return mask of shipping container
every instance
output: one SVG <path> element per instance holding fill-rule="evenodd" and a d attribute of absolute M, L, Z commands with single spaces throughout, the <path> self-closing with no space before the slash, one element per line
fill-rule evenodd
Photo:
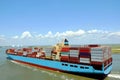
<path fill-rule="evenodd" d="M 31 57 L 34 58 L 37 56 L 34 54 L 32 54 Z"/>
<path fill-rule="evenodd" d="M 94 65 L 102 65 L 103 63 L 103 62 L 91 61 L 91 64 Z"/>
<path fill-rule="evenodd" d="M 78 57 L 79 59 L 79 55 L 77 54 L 70 54 L 70 57 Z"/>
<path fill-rule="evenodd" d="M 90 58 L 80 58 L 80 63 L 90 63 Z"/>
<path fill-rule="evenodd" d="M 79 50 L 79 48 L 77 47 L 70 47 L 70 50 Z"/>
<path fill-rule="evenodd" d="M 17 52 L 17 55 L 22 56 L 23 56 L 23 52 Z"/>
<path fill-rule="evenodd" d="M 75 63 L 79 63 L 79 58 L 77 57 L 72 57 L 74 56 L 70 57 L 72 56 L 69 57 L 69 62 Z"/>
<path fill-rule="evenodd" d="M 60 55 L 63 56 L 69 56 L 71 54 L 68 52 L 61 52 Z"/>
<path fill-rule="evenodd" d="M 105 52 L 98 50 L 100 51 L 91 50 L 91 52 L 90 50 L 91 54 L 103 54 Z"/>
<path fill-rule="evenodd" d="M 104 59 L 103 56 L 91 56 L 91 59 Z"/>
<path fill-rule="evenodd" d="M 70 61 L 69 60 L 69 56 L 61 56 L 60 60 L 66 62 Z"/>
<path fill-rule="evenodd" d="M 94 56 L 99 57 L 103 57 L 105 55 L 101 54 L 91 53 L 91 57 L 93 56 L 96 57 Z"/>
<path fill-rule="evenodd" d="M 69 50 L 69 47 L 63 47 L 61 50 L 61 52 L 69 52 L 70 48 Z"/>
<path fill-rule="evenodd" d="M 88 47 L 99 47 L 101 45 L 95 44 L 90 44 L 92 45 L 88 45 Z"/>
<path fill-rule="evenodd" d="M 91 48 L 91 51 L 103 51 L 103 47 L 93 47 L 95 48 Z"/>
<path fill-rule="evenodd" d="M 73 49 L 73 47 L 71 51 L 70 49 L 70 56 L 73 57 L 79 57 L 79 50 L 77 49 Z"/>
<path fill-rule="evenodd" d="M 79 56 L 81 57 L 90 58 L 91 54 L 86 52 L 80 52 Z"/>
<path fill-rule="evenodd" d="M 80 47 L 80 54 L 81 52 L 90 53 L 90 48 L 88 47 Z"/>
<path fill-rule="evenodd" d="M 91 61 L 102 62 L 103 62 L 103 59 L 99 58 L 91 58 Z"/>
<path fill-rule="evenodd" d="M 78 55 L 79 54 L 79 50 L 70 50 L 70 54 L 77 54 Z"/>

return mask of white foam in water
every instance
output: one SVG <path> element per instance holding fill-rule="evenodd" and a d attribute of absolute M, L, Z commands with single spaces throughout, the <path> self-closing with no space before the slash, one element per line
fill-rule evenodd
<path fill-rule="evenodd" d="M 31 69 L 34 71 L 37 71 L 37 69 L 35 69 L 29 66 L 24 65 L 20 65 L 22 64 L 20 63 L 12 60 L 10 61 L 21 66 Z"/>
<path fill-rule="evenodd" d="M 62 76 L 58 76 L 54 73 L 49 72 L 47 71 L 41 70 L 42 73 L 46 73 L 51 76 L 58 77 L 59 77 L 64 80 L 73 80 L 75 79 L 70 79 L 67 77 L 63 75 Z M 11 62 L 12 62 L 19 65 L 33 70 L 33 71 L 37 71 L 38 69 L 30 67 L 30 66 L 25 65 L 21 65 L 21 63 L 11 60 Z M 58 70 L 58 72 L 59 72 L 59 71 Z"/>
<path fill-rule="evenodd" d="M 109 74 L 108 77 L 110 77 L 120 79 L 120 74 Z"/>

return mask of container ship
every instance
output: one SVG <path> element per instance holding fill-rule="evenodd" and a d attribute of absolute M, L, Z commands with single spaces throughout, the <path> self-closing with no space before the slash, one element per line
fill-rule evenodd
<path fill-rule="evenodd" d="M 22 48 L 18 49 L 12 48 L 6 50 L 7 58 L 11 60 L 19 62 L 36 66 L 40 66 L 39 67 L 53 70 L 65 72 L 80 74 L 83 73 L 87 74 L 91 74 L 106 75 L 106 76 L 111 72 L 112 68 L 112 63 L 111 48 L 109 46 L 93 45 L 88 45 L 74 46 L 70 46 L 68 41 L 69 40 L 65 39 L 60 43 L 58 43 L 54 46 L 50 48 L 38 47 L 26 48 Z"/>

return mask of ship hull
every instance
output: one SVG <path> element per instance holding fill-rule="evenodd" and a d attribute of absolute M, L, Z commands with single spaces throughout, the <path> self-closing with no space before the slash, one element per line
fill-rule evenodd
<path fill-rule="evenodd" d="M 71 73 L 82 74 L 80 73 L 91 74 L 106 75 L 107 75 L 111 72 L 112 68 L 112 64 L 108 64 L 110 65 L 104 70 L 104 66 L 102 70 L 96 70 L 93 68 L 94 67 L 90 65 L 78 64 L 71 63 L 58 61 L 50 60 L 43 59 L 35 58 L 28 57 L 15 55 L 9 54 L 7 54 L 9 59 L 19 62 L 32 65 L 35 66 L 47 69 L 59 71 Z"/>

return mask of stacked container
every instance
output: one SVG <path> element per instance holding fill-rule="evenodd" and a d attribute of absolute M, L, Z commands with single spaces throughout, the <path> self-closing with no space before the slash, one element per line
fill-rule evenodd
<path fill-rule="evenodd" d="M 75 63 L 79 63 L 79 48 L 77 47 L 71 47 L 70 49 L 70 53 L 69 62 Z"/>
<path fill-rule="evenodd" d="M 7 48 L 6 53 L 14 54 L 15 53 L 15 49 L 8 49 Z"/>
<path fill-rule="evenodd" d="M 83 63 L 90 64 L 90 57 L 91 59 L 90 55 L 91 57 L 90 52 L 90 48 L 88 47 L 80 47 L 80 63 Z"/>
<path fill-rule="evenodd" d="M 61 54 L 61 59 L 59 60 L 67 62 L 69 61 L 69 57 L 70 53 L 69 47 L 63 47 L 61 50 L 60 56 Z"/>
<path fill-rule="evenodd" d="M 23 56 L 23 50 L 22 49 L 18 49 L 17 51 L 17 55 L 22 56 Z"/>
<path fill-rule="evenodd" d="M 103 63 L 104 59 L 104 56 L 106 59 L 106 53 L 107 55 L 105 47 L 94 47 L 92 48 L 91 49 L 91 64 L 95 64 L 100 65 Z"/>

